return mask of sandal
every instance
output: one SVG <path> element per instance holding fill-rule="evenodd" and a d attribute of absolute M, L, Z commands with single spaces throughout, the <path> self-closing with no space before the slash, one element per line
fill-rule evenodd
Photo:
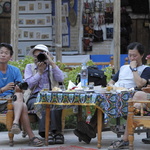
<path fill-rule="evenodd" d="M 95 138 L 96 136 L 96 132 L 95 132 L 93 127 L 89 124 L 88 124 L 83 121 L 81 121 L 77 123 L 77 127 L 78 131 L 82 132 L 82 133 L 86 134 L 91 138 Z"/>
<path fill-rule="evenodd" d="M 41 140 L 37 137 L 32 137 L 34 138 L 30 139 L 29 144 L 30 146 L 39 147 L 43 146 L 44 144 L 42 140 Z"/>
<path fill-rule="evenodd" d="M 79 142 L 83 141 L 88 144 L 90 143 L 91 139 L 90 137 L 85 134 L 84 134 L 77 129 L 76 129 L 73 131 L 75 135 L 79 138 Z"/>
<path fill-rule="evenodd" d="M 11 129 L 11 133 L 14 134 L 18 134 L 22 131 L 21 130 L 19 126 L 19 124 L 15 123 L 14 122 Z"/>
<path fill-rule="evenodd" d="M 55 141 L 54 134 L 50 133 L 48 137 L 48 141 L 49 145 L 51 145 L 55 144 Z"/>
<path fill-rule="evenodd" d="M 60 133 L 59 133 L 54 136 L 55 140 L 55 144 L 64 144 L 64 136 Z"/>
<path fill-rule="evenodd" d="M 127 141 L 121 140 L 117 140 L 119 141 L 115 141 L 111 143 L 111 144 L 108 148 L 108 150 L 114 150 L 127 149 L 129 148 L 129 142 Z"/>

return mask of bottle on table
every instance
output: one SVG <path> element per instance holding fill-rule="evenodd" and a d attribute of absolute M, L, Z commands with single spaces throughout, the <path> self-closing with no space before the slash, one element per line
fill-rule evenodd
<path fill-rule="evenodd" d="M 86 123 L 89 124 L 91 119 L 92 118 L 91 113 L 89 110 L 88 113 L 86 120 Z"/>
<path fill-rule="evenodd" d="M 84 90 L 85 89 L 88 87 L 88 70 L 85 62 L 84 64 L 83 62 L 81 70 L 81 75 L 80 73 L 81 77 L 81 86 Z"/>
<path fill-rule="evenodd" d="M 113 78 L 115 74 L 115 69 L 113 65 L 112 69 L 112 73 L 111 78 Z"/>

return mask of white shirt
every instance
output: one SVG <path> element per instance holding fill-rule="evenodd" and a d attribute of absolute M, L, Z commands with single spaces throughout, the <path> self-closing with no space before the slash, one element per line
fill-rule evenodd
<path fill-rule="evenodd" d="M 123 65 L 120 69 L 119 73 L 119 77 L 117 82 L 115 84 L 116 87 L 120 87 L 131 88 L 136 87 L 136 83 L 135 83 L 132 70 L 130 69 L 130 65 Z M 142 65 L 138 67 L 137 66 L 137 70 L 140 77 L 143 71 L 147 66 L 146 65 Z"/>

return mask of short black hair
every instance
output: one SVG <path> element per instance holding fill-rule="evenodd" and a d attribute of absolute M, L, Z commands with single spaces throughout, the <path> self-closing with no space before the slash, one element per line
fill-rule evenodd
<path fill-rule="evenodd" d="M 142 44 L 137 42 L 132 42 L 134 43 L 130 43 L 127 47 L 128 52 L 130 50 L 136 50 L 134 49 L 139 50 L 137 51 L 141 54 L 139 55 L 143 55 L 145 50 L 143 45 Z"/>
<path fill-rule="evenodd" d="M 9 51 L 10 49 L 10 54 L 12 57 L 13 53 L 13 49 L 11 45 L 7 43 L 0 43 L 0 49 L 2 47 L 6 47 Z"/>

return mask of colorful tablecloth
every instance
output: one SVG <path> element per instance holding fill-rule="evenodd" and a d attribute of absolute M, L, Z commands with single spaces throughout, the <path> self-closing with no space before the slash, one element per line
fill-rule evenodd
<path fill-rule="evenodd" d="M 106 123 L 110 118 L 115 118 L 123 116 L 126 116 L 128 111 L 127 102 L 130 99 L 128 98 L 132 98 L 134 93 L 133 91 L 128 92 L 126 91 L 118 93 L 89 93 L 63 92 L 42 92 L 38 94 L 37 99 L 37 103 L 36 101 L 35 106 L 36 112 L 38 112 L 42 110 L 40 109 L 44 109 L 46 104 L 49 104 L 51 108 L 56 109 L 62 109 L 67 108 L 71 106 L 78 105 L 92 105 L 98 108 L 102 108 L 101 109 L 104 113 L 104 118 Z"/>

